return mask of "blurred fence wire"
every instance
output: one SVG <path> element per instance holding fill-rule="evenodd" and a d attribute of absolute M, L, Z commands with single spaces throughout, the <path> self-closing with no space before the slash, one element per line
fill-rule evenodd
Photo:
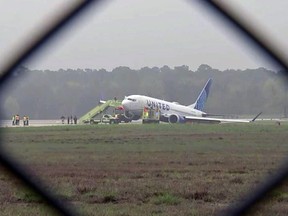
<path fill-rule="evenodd" d="M 60 17 L 45 30 L 32 39 L 32 43 L 27 43 L 29 46 L 19 49 L 16 55 L 8 61 L 0 71 L 0 88 L 11 78 L 15 70 L 25 62 L 35 56 L 39 50 L 43 48 L 45 44 L 51 41 L 53 37 L 63 31 L 67 25 L 72 24 L 74 20 L 87 11 L 87 9 L 93 6 L 97 7 L 105 0 L 88 0 L 80 1 L 80 0 L 75 3 L 68 10 L 64 11 Z M 256 49 L 269 58 L 271 62 L 279 66 L 286 77 L 287 75 L 288 63 L 272 44 L 267 43 L 260 34 L 243 21 L 226 6 L 219 1 L 205 0 L 190 0 L 191 3 L 198 2 L 221 18 L 243 37 L 253 43 Z M 60 214 L 65 215 L 78 215 L 77 210 L 63 202 L 54 194 L 46 189 L 40 182 L 39 180 L 31 179 L 20 164 L 12 159 L 0 148 L 0 161 L 3 167 L 5 167 L 7 171 L 21 180 L 27 186 L 38 194 L 52 207 Z M 277 187 L 281 186 L 288 176 L 288 163 L 285 164 L 279 168 L 275 175 L 267 178 L 265 182 L 253 191 L 251 191 L 243 200 L 245 201 L 229 207 L 225 212 L 226 215 L 242 215 L 248 212 L 257 204 L 261 201 L 264 200 L 266 195 Z"/>

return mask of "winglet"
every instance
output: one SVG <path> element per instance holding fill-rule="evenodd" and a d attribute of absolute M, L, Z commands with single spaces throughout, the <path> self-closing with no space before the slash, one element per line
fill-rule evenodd
<path fill-rule="evenodd" d="M 261 112 L 255 116 L 250 122 L 253 122 L 263 113 Z"/>

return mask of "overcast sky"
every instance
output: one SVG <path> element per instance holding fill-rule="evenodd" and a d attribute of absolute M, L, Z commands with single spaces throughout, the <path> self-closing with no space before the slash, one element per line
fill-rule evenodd
<path fill-rule="evenodd" d="M 134 69 L 139 69 L 146 66 L 150 67 L 167 65 L 171 67 L 183 65 L 188 65 L 191 70 L 195 70 L 203 63 L 222 70 L 230 68 L 235 69 L 240 69 L 264 67 L 272 67 L 261 58 L 258 53 L 253 51 L 229 28 L 207 10 L 191 0 L 109 0 L 107 4 L 101 5 L 101 10 L 92 10 L 78 22 L 51 44 L 41 55 L 25 66 L 34 69 L 47 69 L 54 70 L 71 68 L 75 69 L 80 68 L 105 69 L 110 70 L 119 66 L 127 66 Z M 31 38 L 35 31 L 45 26 L 60 10 L 62 6 L 67 7 L 73 0 L 1 0 L 0 7 L 0 46 L 1 64 L 11 55 L 18 50 L 16 48 L 27 38 Z M 275 39 L 277 45 L 286 53 L 288 28 L 287 1 L 279 0 L 225 0 L 234 4 L 234 8 L 240 13 L 244 13 L 246 19 L 252 22 L 272 39 Z"/>

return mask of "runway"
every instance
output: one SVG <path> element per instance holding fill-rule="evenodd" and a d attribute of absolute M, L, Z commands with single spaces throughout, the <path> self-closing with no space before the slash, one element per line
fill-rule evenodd
<path fill-rule="evenodd" d="M 34 127 L 51 126 L 59 126 L 68 125 L 67 123 L 67 119 L 66 122 L 65 120 L 63 125 L 62 122 L 62 121 L 59 119 L 55 120 L 29 120 L 29 124 L 28 126 L 24 126 L 22 119 L 20 122 L 20 125 L 12 125 L 12 120 L 0 120 L 0 128 L 7 127 Z M 143 122 L 140 120 L 136 120 L 138 121 L 133 121 L 132 124 L 141 124 Z M 80 123 L 78 121 L 77 125 L 84 125 L 86 124 Z M 122 124 L 130 124 L 132 123 L 119 123 Z M 70 125 L 72 126 L 76 124 L 69 124 L 70 127 Z M 101 124 L 103 124 L 102 122 Z"/>
<path fill-rule="evenodd" d="M 29 120 L 29 126 L 24 126 L 27 127 L 31 127 L 48 126 L 65 125 L 67 125 L 67 120 L 63 125 L 60 119 L 58 120 Z M 20 121 L 20 125 L 12 125 L 12 121 L 10 120 L 0 120 L 0 127 L 24 127 L 23 122 L 24 121 Z M 72 125 L 71 123 L 70 125 Z"/>
<path fill-rule="evenodd" d="M 29 124 L 28 126 L 24 126 L 22 120 L 20 121 L 20 125 L 12 125 L 12 120 L 0 120 L 0 128 L 6 127 L 32 127 L 51 126 L 59 126 L 68 125 L 66 120 L 63 125 L 61 119 L 55 119 L 53 120 L 29 120 Z M 257 122 L 261 121 L 262 122 L 274 122 L 272 121 L 279 122 L 288 122 L 288 119 L 282 118 L 266 118 L 264 119 L 258 119 Z M 129 124 L 141 124 L 142 122 L 141 120 L 137 120 L 130 123 L 128 123 Z M 85 125 L 85 124 L 77 122 L 79 123 L 76 125 Z M 68 124 L 72 126 L 76 124 Z M 119 123 L 122 124 L 127 124 L 127 123 Z M 161 123 L 163 123 L 162 121 Z"/>

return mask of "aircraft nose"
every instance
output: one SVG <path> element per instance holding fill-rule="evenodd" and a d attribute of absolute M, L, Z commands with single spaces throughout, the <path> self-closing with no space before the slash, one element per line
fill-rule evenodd
<path fill-rule="evenodd" d="M 123 100 L 122 103 L 122 105 L 124 109 L 128 109 L 129 107 L 129 102 L 127 100 Z"/>

